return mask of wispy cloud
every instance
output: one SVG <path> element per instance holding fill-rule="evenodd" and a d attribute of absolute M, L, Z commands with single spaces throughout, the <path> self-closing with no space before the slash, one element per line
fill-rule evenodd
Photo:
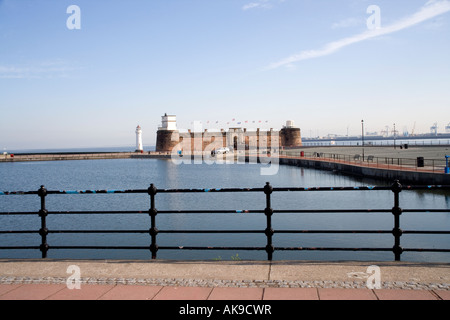
<path fill-rule="evenodd" d="M 242 10 L 247 11 L 245 10 L 256 9 L 269 9 L 273 7 L 273 2 L 283 2 L 286 0 L 276 0 L 278 1 L 270 0 L 258 0 L 245 4 L 242 8 Z"/>
<path fill-rule="evenodd" d="M 307 50 L 290 56 L 284 59 L 269 65 L 266 69 L 274 69 L 283 66 L 291 66 L 293 63 L 301 61 L 330 55 L 347 46 L 373 38 L 397 32 L 411 27 L 430 19 L 434 18 L 450 11 L 450 0 L 432 0 L 427 2 L 427 4 L 414 14 L 387 26 L 384 26 L 379 29 L 371 30 L 349 37 L 338 40 L 327 44 L 322 49 L 314 50 Z"/>
<path fill-rule="evenodd" d="M 33 65 L 0 65 L 0 78 L 7 79 L 31 79 L 54 78 L 67 78 L 72 71 L 77 70 L 77 68 L 71 66 L 64 62 L 65 61 L 56 60 L 54 61 L 47 61 L 43 62 Z"/>

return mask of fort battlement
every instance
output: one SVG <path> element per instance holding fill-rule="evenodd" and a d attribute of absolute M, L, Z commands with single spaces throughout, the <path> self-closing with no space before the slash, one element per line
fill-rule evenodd
<path fill-rule="evenodd" d="M 211 151 L 218 148 L 227 147 L 233 150 L 241 150 L 264 149 L 293 148 L 302 146 L 301 133 L 300 128 L 293 127 L 293 121 L 287 121 L 287 124 L 280 130 L 261 130 L 258 128 L 255 130 L 249 130 L 245 128 L 238 127 L 234 128 L 216 130 L 216 131 L 206 129 L 203 131 L 187 130 L 187 132 L 183 132 L 176 129 L 176 123 L 175 116 L 168 116 L 166 113 L 162 118 L 162 126 L 158 128 L 156 146 L 156 151 L 161 152 L 171 152 L 175 149 L 189 151 Z"/>

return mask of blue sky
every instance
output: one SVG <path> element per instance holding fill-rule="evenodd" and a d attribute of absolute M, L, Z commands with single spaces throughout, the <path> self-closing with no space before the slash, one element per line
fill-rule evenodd
<path fill-rule="evenodd" d="M 409 131 L 428 132 L 431 125 L 437 121 L 441 132 L 450 120 L 450 0 L 188 0 L 131 0 L 127 1 L 61 0 L 0 0 L 0 149 L 101 147 L 134 145 L 135 138 L 134 129 L 139 124 L 143 129 L 144 145 L 154 145 L 157 128 L 164 113 L 176 114 L 179 128 L 188 129 L 193 121 L 202 121 L 204 128 L 222 128 L 247 121 L 250 128 L 261 120 L 264 127 L 279 128 L 289 119 L 302 129 L 303 136 L 334 134 L 361 134 L 361 118 L 368 132 L 381 131 L 387 126 Z M 71 4 L 80 7 L 81 29 L 68 29 L 66 23 L 71 14 L 66 11 Z M 373 15 L 366 11 L 371 4 L 380 7 L 381 29 L 369 30 L 367 20 Z"/>

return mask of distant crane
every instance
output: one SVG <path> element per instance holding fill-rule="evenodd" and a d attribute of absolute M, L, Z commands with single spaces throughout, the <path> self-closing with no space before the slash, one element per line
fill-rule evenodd
<path fill-rule="evenodd" d="M 437 123 L 434 123 L 433 126 L 430 127 L 430 129 L 431 133 L 437 136 L 437 130 L 438 128 Z"/>
<path fill-rule="evenodd" d="M 387 137 L 389 136 L 389 126 L 385 126 L 385 130 L 382 130 L 381 133 L 382 136 Z"/>
<path fill-rule="evenodd" d="M 408 130 L 406 126 L 404 126 L 403 129 L 403 136 L 405 137 L 409 136 L 409 134 Z"/>
<path fill-rule="evenodd" d="M 416 126 L 416 122 L 415 121 L 412 129 L 411 136 L 414 136 Z"/>

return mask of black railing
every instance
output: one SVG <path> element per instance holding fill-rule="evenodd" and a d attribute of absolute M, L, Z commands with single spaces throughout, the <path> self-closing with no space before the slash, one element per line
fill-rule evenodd
<path fill-rule="evenodd" d="M 413 230 L 402 230 L 400 226 L 400 217 L 402 213 L 413 212 L 450 212 L 450 209 L 401 209 L 400 204 L 400 194 L 402 190 L 450 190 L 450 186 L 437 185 L 421 186 L 402 186 L 398 180 L 390 186 L 330 187 L 315 187 L 311 188 L 297 187 L 273 188 L 268 181 L 263 188 L 184 189 L 158 189 L 152 183 L 148 189 L 128 190 L 94 190 L 72 191 L 49 191 L 43 186 L 37 191 L 30 191 L 0 192 L 0 195 L 37 195 L 40 199 L 40 209 L 37 213 L 41 221 L 40 230 L 1 230 L 0 234 L 39 234 L 41 238 L 40 246 L 0 246 L 0 250 L 32 249 L 41 250 L 42 258 L 46 258 L 49 250 L 54 249 L 141 249 L 150 250 L 152 259 L 156 259 L 158 250 L 266 250 L 268 260 L 272 260 L 274 251 L 305 250 L 340 251 L 389 251 L 393 252 L 395 260 L 400 261 L 402 252 L 450 252 L 450 249 L 422 248 L 403 248 L 400 242 L 402 234 L 450 234 L 450 231 L 437 230 L 433 231 Z M 272 209 L 271 197 L 274 192 L 292 192 L 361 191 L 370 191 L 372 190 L 383 190 L 392 191 L 394 195 L 394 206 L 390 209 L 323 209 L 319 210 L 301 209 Z M 394 217 L 394 226 L 392 230 L 274 230 L 272 224 L 272 214 L 291 213 L 363 213 L 392 213 Z M 263 192 L 265 196 L 265 210 L 164 210 L 158 211 L 156 204 L 156 194 L 171 193 L 204 193 L 206 192 L 216 193 L 229 192 Z M 158 230 L 156 220 L 158 214 L 180 214 L 203 213 L 207 214 L 222 213 L 237 213 L 235 212 L 258 213 L 264 213 L 266 217 L 266 228 L 262 230 Z M 109 211 L 49 211 L 46 207 L 46 197 L 50 195 L 79 194 L 116 194 L 119 193 L 148 194 L 150 199 L 149 210 L 139 211 L 131 210 Z M 150 218 L 150 229 L 144 230 L 48 230 L 47 225 L 48 215 L 71 215 L 91 214 L 148 214 Z M 275 233 L 284 234 L 288 233 L 349 234 L 392 234 L 394 238 L 394 243 L 393 247 L 298 247 L 278 247 L 273 245 L 273 237 Z M 265 234 L 267 240 L 265 246 L 256 247 L 180 246 L 158 246 L 156 237 L 161 233 L 260 233 Z M 47 236 L 52 233 L 148 233 L 150 237 L 150 246 L 60 246 L 47 243 Z M 0 212 L 0 215 L 36 215 L 36 212 Z"/>

